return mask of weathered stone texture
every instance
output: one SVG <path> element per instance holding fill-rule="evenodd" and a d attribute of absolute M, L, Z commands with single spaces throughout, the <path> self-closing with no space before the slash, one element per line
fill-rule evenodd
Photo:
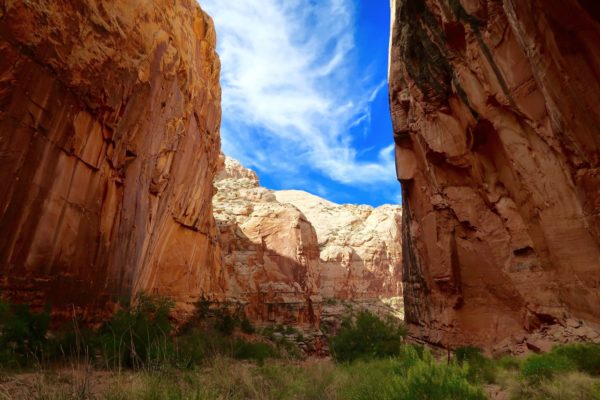
<path fill-rule="evenodd" d="M 274 191 L 261 187 L 255 173 L 229 157 L 223 157 L 223 165 L 215 181 L 217 192 L 213 200 L 228 285 L 227 296 L 230 301 L 241 303 L 248 317 L 258 322 L 271 322 L 318 327 L 322 312 L 332 300 L 344 300 L 368 307 L 378 306 L 387 307 L 381 300 L 401 297 L 402 292 L 401 281 L 400 206 L 383 206 L 375 209 L 369 206 L 339 205 L 302 191 Z M 334 312 L 336 321 L 340 320 L 343 313 Z"/>
<path fill-rule="evenodd" d="M 392 0 L 392 32 L 390 54 L 390 98 L 396 146 L 398 176 L 403 185 L 403 239 L 405 312 L 416 333 L 429 341 L 452 345 L 469 343 L 490 346 L 515 335 L 532 333 L 543 325 L 563 324 L 571 316 L 592 324 L 600 323 L 600 35 L 599 8 L 594 2 L 571 0 Z"/>
<path fill-rule="evenodd" d="M 223 165 L 215 181 L 217 191 L 213 200 L 214 213 L 220 233 L 219 237 L 223 254 L 223 263 L 227 276 L 228 288 L 227 293 L 229 301 L 241 303 L 247 316 L 257 322 L 273 322 L 297 325 L 318 325 L 320 303 L 319 288 L 319 250 L 315 230 L 302 213 L 292 205 L 278 202 L 273 192 L 260 186 L 256 174 L 240 165 L 237 161 L 223 156 Z"/>
<path fill-rule="evenodd" d="M 320 292 L 323 297 L 356 301 L 370 299 L 402 297 L 401 215 L 401 206 L 385 205 L 375 208 L 366 205 L 340 204 L 333 203 L 306 192 L 294 190 L 274 191 L 275 196 L 279 202 L 292 204 L 302 212 L 315 228 L 320 248 Z"/>
<path fill-rule="evenodd" d="M 141 291 L 171 296 L 184 304 L 205 293 L 219 293 L 222 288 L 215 224 L 212 215 L 213 180 L 219 153 L 220 97 L 219 75 L 220 65 L 215 50 L 215 33 L 212 22 L 193 0 L 111 1 L 78 0 L 74 1 L 0 1 L 0 181 L 4 185 L 0 195 L 0 273 L 2 290 L 17 300 L 68 306 L 73 303 L 84 310 L 101 309 L 107 300 Z"/>

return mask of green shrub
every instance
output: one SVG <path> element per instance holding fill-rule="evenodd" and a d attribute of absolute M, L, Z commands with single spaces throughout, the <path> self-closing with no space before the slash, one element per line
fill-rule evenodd
<path fill-rule="evenodd" d="M 582 399 L 596 400 L 600 398 L 600 380 L 595 379 L 587 374 L 579 372 L 572 372 L 556 376 L 550 380 L 546 380 L 541 384 L 520 380 L 513 381 L 510 387 L 510 398 L 514 400 L 559 400 Z"/>
<path fill-rule="evenodd" d="M 404 326 L 398 321 L 392 319 L 382 320 L 377 316 L 367 311 L 362 311 L 356 316 L 355 320 L 350 319 L 346 319 L 337 335 L 331 339 L 331 345 L 332 353 L 336 360 L 343 362 L 352 361 L 358 359 L 363 359 L 387 357 L 394 356 L 399 354 L 402 341 L 406 333 Z"/>
<path fill-rule="evenodd" d="M 584 344 L 573 344 L 556 346 L 548 353 L 529 356 L 522 364 L 521 369 L 522 376 L 533 382 L 538 382 L 544 379 L 552 378 L 558 375 L 576 371 L 584 372 L 593 375 L 600 375 L 600 345 L 588 343 Z"/>
<path fill-rule="evenodd" d="M 21 367 L 29 365 L 33 363 L 43 361 L 43 358 L 50 356 L 50 343 L 47 337 L 48 330 L 50 322 L 50 315 L 48 306 L 43 312 L 36 313 L 31 311 L 29 305 L 23 304 L 18 304 L 12 305 L 4 301 L 0 301 L 0 363 L 8 367 Z"/>
<path fill-rule="evenodd" d="M 521 369 L 522 376 L 531 381 L 535 381 L 536 382 L 545 379 L 551 378 L 556 375 L 574 371 L 577 369 L 577 364 L 565 356 L 550 352 L 545 354 L 538 354 L 530 356 L 523 362 Z"/>
<path fill-rule="evenodd" d="M 587 373 L 591 375 L 600 375 L 600 345 L 592 343 L 582 343 L 578 344 L 572 344 L 554 347 L 550 353 L 567 358 L 574 363 L 579 371 Z"/>
<path fill-rule="evenodd" d="M 212 329 L 193 329 L 182 335 L 174 338 L 175 342 L 177 356 L 176 365 L 181 368 L 190 368 L 200 366 L 206 360 L 220 354 L 231 354 L 231 348 L 230 340 L 218 332 Z"/>
<path fill-rule="evenodd" d="M 395 398 L 399 400 L 414 400 L 418 399 L 437 400 L 485 400 L 486 398 L 481 388 L 473 385 L 469 381 L 468 368 L 451 363 L 449 364 L 438 363 L 431 360 L 420 360 L 407 371 L 406 377 L 399 379 L 395 378 Z"/>
<path fill-rule="evenodd" d="M 468 378 L 470 382 L 477 383 L 493 383 L 496 379 L 496 367 L 494 363 L 484 355 L 481 349 L 473 346 L 467 346 L 463 347 L 459 347 L 455 349 L 455 355 L 457 362 L 461 365 L 467 366 L 468 372 Z"/>
<path fill-rule="evenodd" d="M 415 365 L 420 361 L 425 360 L 430 360 L 431 356 L 429 352 L 421 345 L 410 344 L 406 344 L 401 346 L 397 356 L 392 359 L 394 360 L 393 369 L 394 373 L 398 375 L 404 375 L 409 369 Z"/>
<path fill-rule="evenodd" d="M 496 364 L 498 368 L 505 370 L 511 370 L 516 371 L 520 370 L 521 366 L 521 361 L 513 356 L 509 356 L 507 355 L 495 360 L 495 364 Z"/>
<path fill-rule="evenodd" d="M 278 357 L 276 350 L 271 346 L 269 344 L 260 342 L 256 343 L 252 343 L 241 340 L 235 340 L 233 347 L 233 357 L 239 359 L 249 360 L 253 360 L 258 361 L 260 365 L 268 358 L 274 358 Z"/>
<path fill-rule="evenodd" d="M 241 322 L 240 327 L 240 328 L 242 332 L 247 334 L 251 334 L 255 333 L 255 329 L 254 327 L 247 317 L 244 317 Z"/>
<path fill-rule="evenodd" d="M 106 365 L 115 368 L 127 367 L 137 369 L 156 369 L 168 361 L 173 359 L 175 355 L 175 350 L 173 342 L 169 336 L 173 328 L 169 319 L 169 315 L 173 305 L 171 301 L 163 298 L 151 297 L 142 294 L 137 297 L 135 304 L 124 308 L 115 313 L 109 322 L 105 324 L 101 330 L 99 341 Z"/>
<path fill-rule="evenodd" d="M 275 338 L 274 334 L 275 332 L 275 327 L 270 325 L 261 329 L 260 333 L 262 336 L 271 340 L 274 340 Z"/>
<path fill-rule="evenodd" d="M 342 366 L 349 376 L 347 384 L 343 388 L 341 398 L 346 399 L 367 400 L 384 400 L 393 399 L 392 381 L 395 379 L 396 374 L 404 374 L 403 366 L 399 365 L 398 360 L 391 358 L 386 359 L 359 360 Z"/>
<path fill-rule="evenodd" d="M 437 362 L 428 351 L 423 351 L 422 347 L 416 346 L 402 346 L 398 356 L 393 358 L 367 361 L 360 361 L 347 365 L 350 376 L 342 398 L 355 399 L 384 400 L 452 400 L 476 400 L 485 399 L 482 389 L 468 381 L 468 371 L 466 367 L 453 363 L 449 364 Z"/>
<path fill-rule="evenodd" d="M 299 331 L 295 328 L 291 326 L 287 325 L 289 326 L 285 326 L 282 332 L 285 335 L 293 335 L 298 333 Z"/>
<path fill-rule="evenodd" d="M 216 329 L 223 334 L 227 336 L 232 335 L 235 329 L 239 322 L 239 320 L 228 313 L 224 312 L 217 316 L 217 320 L 215 324 Z"/>

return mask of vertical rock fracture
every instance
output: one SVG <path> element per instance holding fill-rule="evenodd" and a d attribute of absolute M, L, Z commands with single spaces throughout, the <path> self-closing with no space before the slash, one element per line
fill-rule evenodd
<path fill-rule="evenodd" d="M 424 340 L 450 346 L 471 343 L 487 346 L 515 341 L 543 326 L 566 326 L 569 317 L 600 324 L 600 46 L 599 7 L 593 2 L 577 0 L 392 0 L 392 24 L 389 79 L 398 177 L 403 186 L 404 290 L 406 318 Z"/>
<path fill-rule="evenodd" d="M 0 284 L 5 293 L 18 301 L 80 307 L 84 311 L 103 311 L 108 300 L 131 296 L 140 290 L 172 297 L 183 303 L 192 301 L 204 292 L 219 293 L 222 286 L 216 226 L 212 214 L 213 181 L 220 149 L 219 134 L 220 112 L 219 60 L 215 52 L 215 32 L 211 20 L 193 0 L 111 1 L 78 0 L 21 2 L 0 1 L 0 179 L 3 185 L 0 195 Z"/>

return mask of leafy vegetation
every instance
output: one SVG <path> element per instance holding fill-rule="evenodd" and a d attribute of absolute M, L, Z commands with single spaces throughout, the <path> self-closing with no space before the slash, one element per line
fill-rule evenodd
<path fill-rule="evenodd" d="M 551 378 L 559 374 L 564 374 L 570 372 L 583 372 L 592 375 L 600 375 L 600 345 L 592 344 L 573 344 L 569 345 L 554 347 L 551 352 L 531 356 L 523 362 L 521 369 L 521 374 L 526 378 L 532 381 L 539 381 L 543 379 Z"/>
<path fill-rule="evenodd" d="M 119 371 L 123 369 L 150 371 L 164 370 L 172 367 L 186 369 L 197 367 L 217 356 L 222 356 L 262 362 L 266 359 L 280 357 L 287 353 L 284 345 L 290 344 L 279 342 L 275 346 L 264 342 L 250 343 L 231 335 L 238 329 L 247 334 L 255 330 L 250 321 L 223 310 L 210 310 L 201 303 L 195 319 L 195 324 L 189 325 L 176 334 L 170 315 L 174 303 L 166 299 L 140 294 L 131 305 L 122 306 L 98 331 L 81 329 L 77 320 L 55 332 L 49 332 L 50 316 L 48 309 L 37 313 L 31 311 L 28 305 L 13 305 L 0 300 L 0 368 L 12 370 L 38 365 L 42 366 L 65 362 L 90 363 L 95 367 Z"/>
<path fill-rule="evenodd" d="M 455 358 L 459 364 L 466 367 L 468 372 L 467 376 L 470 382 L 477 383 L 494 383 L 496 379 L 496 375 L 497 365 L 491 360 L 485 357 L 481 349 L 471 346 L 467 346 L 463 347 L 458 347 L 455 351 Z"/>
<path fill-rule="evenodd" d="M 411 399 L 427 399 L 431 400 L 444 399 L 486 399 L 482 389 L 476 385 L 470 383 L 467 378 L 467 368 L 454 363 L 441 363 L 436 361 L 429 352 L 420 347 L 407 345 L 403 346 L 397 357 L 366 361 L 361 361 L 351 364 L 347 367 L 350 373 L 353 384 L 346 389 L 345 398 L 354 399 L 396 400 Z"/>
<path fill-rule="evenodd" d="M 138 369 L 147 368 L 158 369 L 163 364 L 172 360 L 174 353 L 173 344 L 169 337 L 173 329 L 169 318 L 169 314 L 173 306 L 173 302 L 160 298 L 151 298 L 142 294 L 137 299 L 134 305 L 126 307 L 116 312 L 111 320 L 102 328 L 99 339 L 100 347 L 107 366 L 115 368 L 124 367 Z"/>
<path fill-rule="evenodd" d="M 12 367 L 26 366 L 41 361 L 45 353 L 49 350 L 50 344 L 46 337 L 50 322 L 49 310 L 47 308 L 40 312 L 32 312 L 29 306 L 24 304 L 18 304 L 12 305 L 4 301 L 0 300 L 0 362 L 4 365 Z"/>
<path fill-rule="evenodd" d="M 124 306 L 98 331 L 82 329 L 76 319 L 69 327 L 57 332 L 49 331 L 50 319 L 48 310 L 33 311 L 27 306 L 0 302 L 0 359 L 4 375 L 0 388 L 0 398 L 85 399 L 344 399 L 352 400 L 455 399 L 477 400 L 486 398 L 485 387 L 495 387 L 511 399 L 600 399 L 600 345 L 578 344 L 557 346 L 550 353 L 531 355 L 521 360 L 513 357 L 489 358 L 477 347 L 458 347 L 453 356 L 437 359 L 425 347 L 405 343 L 405 329 L 402 324 L 365 312 L 358 312 L 353 318 L 345 320 L 339 334 L 330 341 L 335 360 L 301 360 L 295 341 L 303 340 L 302 332 L 290 326 L 276 325 L 265 327 L 258 333 L 246 317 L 231 307 L 216 309 L 207 303 L 200 304 L 194 321 L 176 332 L 169 316 L 173 305 L 169 300 L 141 295 L 130 306 Z M 32 366 L 42 372 L 25 374 L 24 381 L 17 382 L 21 375 L 14 375 L 15 369 Z M 66 373 L 60 363 L 70 365 Z"/>
<path fill-rule="evenodd" d="M 367 311 L 362 311 L 354 318 L 347 318 L 343 323 L 338 335 L 332 338 L 331 343 L 332 353 L 336 360 L 343 362 L 353 361 L 359 359 L 364 359 L 388 357 L 394 356 L 399 354 L 401 345 L 406 333 L 404 326 L 399 322 L 391 318 L 384 320 Z"/>

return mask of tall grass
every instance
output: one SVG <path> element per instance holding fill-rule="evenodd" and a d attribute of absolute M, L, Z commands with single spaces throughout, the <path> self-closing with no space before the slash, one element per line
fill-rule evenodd
<path fill-rule="evenodd" d="M 379 360 L 363 361 L 351 364 L 346 368 L 351 376 L 350 380 L 351 384 L 345 389 L 345 398 L 352 399 L 397 400 L 425 399 L 430 400 L 451 400 L 456 399 L 477 400 L 486 398 L 481 387 L 475 384 L 470 383 L 468 379 L 468 368 L 454 363 L 437 362 L 428 351 L 412 346 L 404 346 L 398 356 Z"/>
<path fill-rule="evenodd" d="M 141 399 L 238 399 L 427 400 L 458 399 L 477 400 L 486 398 L 484 386 L 492 384 L 512 399 L 600 399 L 600 346 L 591 344 L 557 346 L 551 352 L 518 359 L 511 357 L 497 359 L 487 358 L 480 349 L 473 347 L 456 348 L 453 359 L 436 360 L 426 348 L 404 343 L 405 330 L 402 324 L 363 311 L 345 321 L 337 337 L 330 338 L 335 360 L 300 360 L 294 356 L 286 337 L 300 337 L 301 333 L 292 327 L 275 326 L 262 330 L 262 338 L 242 314 L 213 309 L 202 303 L 193 323 L 176 333 L 170 317 L 172 301 L 140 295 L 131 305 L 123 306 L 99 331 L 85 330 L 75 318 L 62 333 L 49 332 L 49 310 L 34 312 L 26 306 L 0 302 L 0 362 L 5 375 L 0 381 L 0 399 L 111 399 L 118 400 Z M 35 372 L 10 378 L 10 369 L 36 366 Z"/>

